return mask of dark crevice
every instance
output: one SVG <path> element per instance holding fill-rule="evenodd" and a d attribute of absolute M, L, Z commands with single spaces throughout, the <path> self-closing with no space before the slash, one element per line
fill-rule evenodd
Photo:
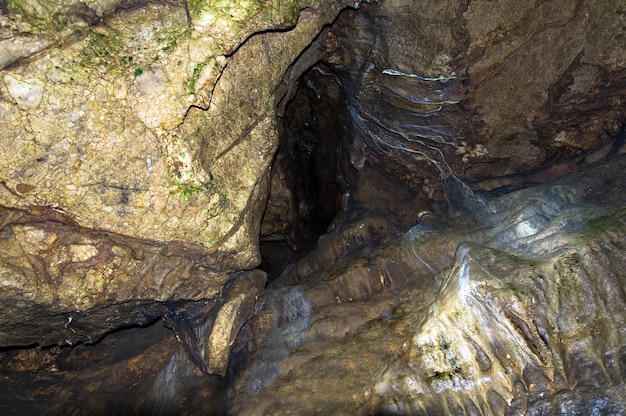
<path fill-rule="evenodd" d="M 330 72 L 323 64 L 317 64 L 307 71 L 298 82 L 296 93 L 285 108 L 284 116 L 279 119 L 280 145 L 273 165 L 270 197 L 262 225 L 260 246 L 263 259 L 262 268 L 268 273 L 270 280 L 278 276 L 287 265 L 300 259 L 315 248 L 319 237 L 326 233 L 341 208 L 342 195 L 348 190 L 350 181 L 345 172 L 349 165 L 348 150 L 350 136 L 343 94 Z"/>

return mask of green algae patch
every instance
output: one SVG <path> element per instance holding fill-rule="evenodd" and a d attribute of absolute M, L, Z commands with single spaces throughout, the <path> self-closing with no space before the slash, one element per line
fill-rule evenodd
<path fill-rule="evenodd" d="M 583 225 L 580 235 L 576 238 L 576 242 L 581 243 L 587 243 L 607 233 L 624 226 L 624 218 L 626 215 L 626 209 L 620 209 L 619 211 L 612 213 L 597 214 L 588 218 Z"/>
<path fill-rule="evenodd" d="M 21 19 L 21 29 L 34 33 L 43 34 L 52 33 L 64 26 L 64 19 L 60 19 L 56 16 L 51 16 L 50 9 L 37 2 L 20 0 L 8 0 L 6 6 L 9 13 Z M 59 6 L 54 4 L 53 10 Z"/>
<path fill-rule="evenodd" d="M 615 215 L 602 215 L 591 219 L 587 222 L 585 226 L 584 235 L 588 238 L 594 238 L 605 233 L 610 230 L 619 226 L 623 225 L 623 219 Z"/>
<path fill-rule="evenodd" d="M 187 82 L 187 90 L 189 94 L 195 94 L 198 86 L 198 82 L 206 70 L 210 70 L 212 74 L 217 74 L 223 66 L 222 66 L 214 56 L 208 56 L 207 58 L 202 60 L 194 65 L 193 69 L 189 78 Z"/>
<path fill-rule="evenodd" d="M 188 37 L 189 33 L 188 29 L 179 22 L 171 21 L 159 28 L 152 29 L 148 26 L 149 20 L 144 23 L 139 19 L 136 23 L 139 33 L 120 28 L 103 26 L 98 26 L 91 29 L 88 34 L 82 50 L 78 58 L 78 63 L 87 70 L 100 69 L 111 75 L 120 76 L 138 76 L 150 68 L 158 65 L 163 61 L 167 61 L 167 55 L 172 53 L 182 38 Z"/>
<path fill-rule="evenodd" d="M 240 33 L 248 33 L 271 28 L 283 28 L 295 25 L 301 10 L 307 7 L 315 6 L 318 2 L 311 0 L 191 0 L 187 3 L 189 12 L 193 25 L 202 27 L 211 30 L 219 31 L 225 28 Z"/>

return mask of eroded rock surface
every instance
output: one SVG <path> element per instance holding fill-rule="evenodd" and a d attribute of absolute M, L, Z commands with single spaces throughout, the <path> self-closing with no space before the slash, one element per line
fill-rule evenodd
<path fill-rule="evenodd" d="M 8 3 L 2 18 L 3 37 L 0 118 L 5 137 L 1 142 L 0 199 L 3 215 L 2 263 L 4 307 L 0 346 L 88 342 L 117 327 L 151 322 L 167 310 L 161 303 L 168 301 L 210 299 L 218 295 L 233 273 L 259 265 L 258 235 L 267 189 L 269 167 L 277 145 L 272 94 L 288 66 L 318 33 L 342 8 L 359 4 L 334 2 L 310 4 L 305 2 L 248 3 L 176 2 L 59 2 L 17 1 Z M 45 321 L 58 314 L 58 322 L 26 334 L 20 323 Z M 98 310 L 98 320 L 85 318 Z M 107 325 L 96 323 L 108 315 Z"/>
<path fill-rule="evenodd" d="M 80 225 L 151 241 L 182 242 L 199 245 L 216 257 L 229 257 L 230 269 L 250 267 L 257 263 L 256 237 L 262 204 L 249 205 L 263 196 L 265 175 L 274 153 L 276 139 L 270 90 L 276 87 L 284 70 L 329 20 L 345 5 L 335 4 L 299 14 L 306 4 L 262 5 L 183 3 L 162 2 L 139 5 L 119 5 L 119 9 L 95 18 L 87 27 L 73 27 L 72 38 L 33 59 L 3 70 L 2 122 L 11 141 L 4 141 L 2 204 L 13 209 L 44 205 L 62 209 Z M 29 11 L 33 5 L 14 2 L 3 19 L 8 27 L 33 24 L 40 11 Z M 286 27 L 296 29 L 250 37 L 253 33 Z M 55 25 L 45 28 L 49 37 L 61 36 Z M 264 64 L 250 65 L 260 58 Z"/>
<path fill-rule="evenodd" d="M 453 414 L 520 414 L 591 413 L 620 414 L 626 411 L 624 365 L 626 312 L 626 286 L 624 265 L 624 181 L 614 179 L 626 166 L 624 156 L 553 185 L 515 192 L 489 202 L 484 208 L 490 215 L 461 219 L 441 228 L 419 227 L 369 253 L 343 258 L 331 268 L 308 276 L 305 281 L 266 291 L 262 310 L 246 329 L 248 342 L 240 347 L 240 355 L 248 360 L 240 366 L 231 394 L 234 414 Z M 611 182 L 614 193 L 597 187 Z"/>
<path fill-rule="evenodd" d="M 0 122 L 5 136 L 0 142 L 0 328 L 1 408 L 26 414 L 198 414 L 626 414 L 624 187 L 625 6 L 621 3 L 563 0 L 547 2 L 481 1 L 264 1 L 76 1 L 0 0 Z"/>

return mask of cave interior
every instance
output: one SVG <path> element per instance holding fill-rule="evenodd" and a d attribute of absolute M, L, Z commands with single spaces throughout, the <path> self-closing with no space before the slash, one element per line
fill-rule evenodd
<path fill-rule="evenodd" d="M 448 282 L 441 274 L 473 247 L 456 250 L 465 237 L 473 244 L 491 243 L 494 252 L 474 254 L 490 267 L 503 250 L 508 253 L 499 273 L 515 275 L 518 264 L 531 262 L 532 249 L 518 247 L 550 224 L 567 224 L 557 211 L 569 212 L 561 188 L 581 189 L 581 199 L 570 199 L 592 211 L 599 200 L 619 207 L 620 165 L 598 174 L 594 167 L 617 160 L 626 152 L 625 105 L 618 99 L 626 90 L 624 68 L 598 75 L 594 97 L 577 97 L 570 109 L 561 104 L 573 83 L 574 67 L 549 86 L 544 106 L 534 116 L 504 134 L 481 119 L 480 94 L 496 96 L 478 68 L 470 74 L 473 56 L 465 55 L 470 40 L 458 9 L 447 20 L 445 38 L 439 26 L 421 31 L 409 13 L 386 9 L 383 2 L 343 11 L 298 58 L 276 94 L 276 123 L 279 141 L 269 174 L 268 196 L 259 232 L 260 266 L 269 280 L 253 317 L 247 321 L 239 333 L 226 377 L 204 374 L 197 364 L 198 328 L 207 322 L 201 315 L 209 303 L 166 302 L 170 317 L 112 331 L 91 345 L 8 347 L 0 349 L 1 385 L 7 408 L 29 414 L 38 412 L 60 382 L 65 384 L 71 403 L 53 409 L 75 415 L 85 408 L 97 413 L 141 414 L 147 408 L 154 414 L 176 414 L 172 409 L 202 409 L 208 414 L 251 413 L 250 408 L 232 403 L 251 399 L 283 371 L 281 360 L 296 374 L 299 362 L 309 356 L 324 357 L 323 348 L 333 351 L 349 335 L 358 334 L 357 341 L 345 341 L 346 351 L 389 331 L 391 340 L 407 328 L 411 319 L 420 319 L 421 303 L 439 305 L 427 296 L 445 292 Z M 533 285 L 522 278 L 497 290 L 513 292 L 504 312 L 534 356 L 494 355 L 514 368 L 518 359 L 562 371 L 571 381 L 523 370 L 525 388 L 540 409 L 543 398 L 532 396 L 533 388 L 558 395 L 586 373 L 608 372 L 589 367 L 560 368 L 552 354 L 552 333 L 539 318 L 530 326 L 518 301 Z M 442 334 L 436 344 L 416 352 L 398 342 L 380 342 L 394 360 L 438 347 L 454 371 L 449 374 L 437 370 L 429 381 L 443 387 L 464 372 Z M 616 399 L 626 377 L 626 346 L 615 336 L 608 349 L 619 368 L 597 384 L 616 405 L 600 408 L 617 412 L 625 402 Z M 503 399 L 500 394 L 483 414 L 518 410 L 516 399 Z M 493 365 L 477 341 L 468 341 L 486 373 Z M 402 29 L 429 44 L 415 50 L 402 43 Z M 128 377 L 133 386 L 120 394 L 108 378 Z M 577 404 L 568 396 L 561 400 L 573 411 L 601 405 L 589 401 Z M 446 56 L 445 72 L 419 60 Z M 409 243 L 420 264 L 412 266 L 400 249 Z M 521 213 L 510 228 L 502 207 Z M 414 248 L 434 235 L 439 238 L 432 249 Z M 400 415 L 405 410 L 396 397 L 395 407 L 375 407 Z M 529 215 L 523 203 L 543 199 Z M 530 195 L 517 200 L 508 196 L 526 189 Z M 621 212 L 618 208 L 603 209 L 604 216 Z M 578 225 L 579 211 L 572 211 L 571 223 Z M 555 131 L 569 137 L 580 131 L 577 139 L 562 139 Z M 76 393 L 84 382 L 93 390 Z M 584 67 L 579 58 L 570 65 Z M 364 379 L 375 376 L 362 369 Z M 402 323 L 390 330 L 393 319 Z M 556 183 L 556 191 L 543 190 Z M 383 374 L 394 362 L 390 357 Z M 554 253 L 547 249 L 541 260 Z M 464 405 L 468 415 L 474 405 Z M 451 398 L 444 409 L 453 409 Z"/>

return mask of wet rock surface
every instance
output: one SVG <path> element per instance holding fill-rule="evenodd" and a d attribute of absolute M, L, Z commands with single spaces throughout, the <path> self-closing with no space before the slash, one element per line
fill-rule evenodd
<path fill-rule="evenodd" d="M 529 3 L 508 1 L 344 2 L 316 1 L 59 1 L 14 0 L 0 4 L 0 121 L 4 133 L 0 149 L 0 411 L 9 414 L 626 414 L 626 323 L 624 105 L 624 5 L 570 0 Z"/>
<path fill-rule="evenodd" d="M 617 192 L 596 194 L 584 184 L 590 181 L 607 182 L 626 167 L 624 157 L 552 185 L 520 191 L 492 200 L 473 218 L 458 218 L 447 226 L 436 228 L 421 226 L 371 252 L 338 259 L 333 267 L 310 275 L 297 284 L 267 289 L 261 311 L 245 328 L 241 356 L 247 357 L 231 390 L 234 414 L 448 414 L 479 412 L 486 414 L 584 414 L 596 409 L 607 414 L 620 414 L 625 410 L 623 362 L 626 290 L 624 276 L 624 182 L 613 182 Z"/>

